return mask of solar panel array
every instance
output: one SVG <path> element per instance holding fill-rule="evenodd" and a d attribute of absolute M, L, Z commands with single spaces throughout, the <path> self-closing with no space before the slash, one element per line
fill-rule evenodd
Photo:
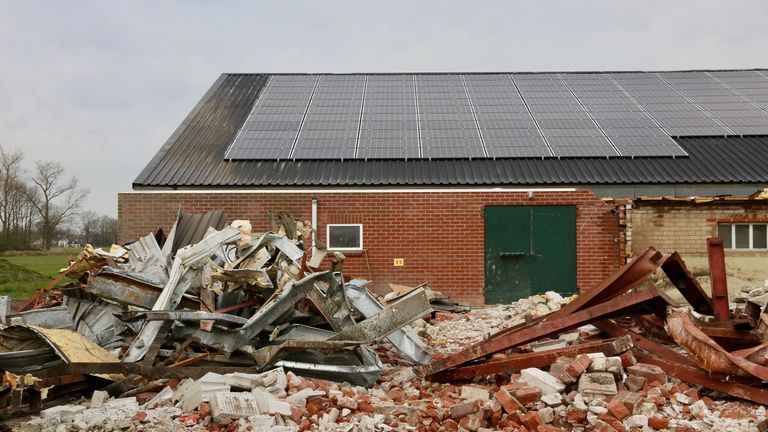
<path fill-rule="evenodd" d="M 760 71 L 712 72 L 520 74 L 380 74 L 338 75 L 272 75 L 226 154 L 226 159 L 385 159 L 462 158 L 687 156 L 671 137 L 682 136 L 768 135 L 768 76 Z"/>

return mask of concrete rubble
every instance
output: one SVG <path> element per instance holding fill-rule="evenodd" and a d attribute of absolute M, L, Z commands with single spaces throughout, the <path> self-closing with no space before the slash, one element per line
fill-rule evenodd
<path fill-rule="evenodd" d="M 110 398 L 101 402 L 102 406 L 93 406 L 93 400 L 102 398 L 101 393 L 77 402 L 53 407 L 41 412 L 39 417 L 18 425 L 16 430 L 31 431 L 57 430 L 132 431 L 167 430 L 295 431 L 314 430 L 350 431 L 532 431 L 690 431 L 763 431 L 768 422 L 765 406 L 734 400 L 724 395 L 684 383 L 647 364 L 637 363 L 621 365 L 622 380 L 614 381 L 614 394 L 597 393 L 592 389 L 579 389 L 581 377 L 597 374 L 613 382 L 615 375 L 609 372 L 581 372 L 577 381 L 563 386 L 559 392 L 546 393 L 525 378 L 533 375 L 543 382 L 557 379 L 545 368 L 486 377 L 470 383 L 436 383 L 416 377 L 407 366 L 394 366 L 386 370 L 375 385 L 370 388 L 312 378 L 307 379 L 279 369 L 268 371 L 265 375 L 237 373 L 203 377 L 197 380 L 171 380 L 155 394 L 171 391 L 173 398 L 150 398 L 146 395 L 128 398 Z M 201 388 L 215 381 L 223 387 L 202 398 L 182 387 Z M 636 373 L 653 378 L 636 390 L 628 390 L 625 385 Z M 457 316 L 458 323 L 465 317 Z"/>
<path fill-rule="evenodd" d="M 266 431 L 515 431 L 536 432 L 768 431 L 768 393 L 761 385 L 768 361 L 761 337 L 768 328 L 768 315 L 757 301 L 766 291 L 748 290 L 749 299 L 714 319 L 719 303 L 701 290 L 677 254 L 662 254 L 651 249 L 592 290 L 569 297 L 550 291 L 508 304 L 474 308 L 460 307 L 427 286 L 407 287 L 391 284 L 389 293 L 343 274 L 343 256 L 334 254 L 327 270 L 320 268 L 325 252 L 313 238 L 311 224 L 275 214 L 273 232 L 255 233 L 245 220 L 225 225 L 226 216 L 214 212 L 206 215 L 181 215 L 167 239 L 157 233 L 109 251 L 87 251 L 64 271 L 78 283 L 29 303 L 35 307 L 6 315 L 6 327 L 0 330 L 0 367 L 5 371 L 0 399 L 5 417 L 33 414 L 13 426 L 19 431 L 142 431 L 157 430 Z M 655 286 L 640 286 L 644 278 L 661 267 L 688 305 L 677 303 Z M 48 322 L 72 321 L 72 325 L 52 331 L 40 326 L 41 316 Z M 43 317 L 67 312 L 66 320 Z"/>

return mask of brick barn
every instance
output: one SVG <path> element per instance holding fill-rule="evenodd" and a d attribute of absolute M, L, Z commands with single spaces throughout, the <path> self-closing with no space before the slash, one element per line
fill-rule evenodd
<path fill-rule="evenodd" d="M 647 245 L 703 257 L 706 237 L 720 234 L 726 241 L 728 259 L 764 259 L 768 250 L 768 206 L 758 193 L 768 182 L 768 73 L 763 70 L 609 73 L 334 74 L 222 74 L 134 181 L 132 191 L 119 194 L 119 238 L 125 242 L 160 228 L 169 229 L 181 207 L 193 213 L 222 209 L 233 219 L 250 219 L 256 231 L 269 229 L 268 212 L 283 211 L 316 224 L 318 240 L 346 254 L 345 273 L 380 283 L 417 284 L 424 282 L 457 300 L 474 304 L 506 302 L 550 289 L 565 293 L 590 289 Z"/>

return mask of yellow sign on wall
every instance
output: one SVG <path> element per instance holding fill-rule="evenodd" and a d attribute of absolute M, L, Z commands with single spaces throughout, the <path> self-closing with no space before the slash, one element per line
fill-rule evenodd
<path fill-rule="evenodd" d="M 404 259 L 402 258 L 395 258 L 393 261 L 393 265 L 396 266 L 404 266 Z"/>

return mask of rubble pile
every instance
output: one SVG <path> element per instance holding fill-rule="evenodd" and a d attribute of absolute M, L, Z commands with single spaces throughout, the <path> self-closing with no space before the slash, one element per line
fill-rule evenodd
<path fill-rule="evenodd" d="M 564 297 L 556 292 L 550 291 L 542 295 L 536 295 L 507 304 L 474 309 L 464 314 L 437 312 L 435 318 L 429 321 L 417 320 L 412 325 L 419 333 L 433 348 L 437 352 L 444 354 L 450 353 L 485 339 L 491 335 L 507 328 L 524 323 L 530 319 L 539 317 L 560 309 L 560 307 L 570 301 L 571 297 Z"/>
<path fill-rule="evenodd" d="M 736 295 L 735 300 L 738 303 L 742 303 L 753 302 L 761 306 L 765 306 L 768 301 L 768 280 L 765 280 L 764 286 L 744 285 Z"/>
<path fill-rule="evenodd" d="M 407 366 L 388 369 L 373 388 L 302 378 L 279 368 L 262 374 L 233 373 L 224 375 L 209 373 L 198 380 L 174 380 L 161 390 L 132 397 L 109 398 L 105 392 L 95 391 L 90 401 L 56 406 L 41 412 L 41 416 L 20 426 L 18 430 L 32 432 L 51 430 L 83 431 L 160 430 L 303 431 L 307 430 L 368 431 L 410 430 L 417 431 L 531 431 L 592 430 L 604 432 L 640 430 L 647 431 L 763 431 L 768 426 L 765 407 L 741 402 L 717 400 L 717 396 L 668 376 L 657 366 L 635 362 L 630 351 L 621 356 L 607 357 L 601 353 L 590 353 L 571 358 L 562 357 L 547 371 L 536 368 L 525 369 L 518 374 L 504 375 L 474 383 L 442 384 L 421 380 Z"/>
<path fill-rule="evenodd" d="M 705 293 L 677 253 L 664 254 L 651 248 L 594 288 L 568 298 L 552 291 L 509 304 L 471 309 L 457 305 L 425 284 L 413 288 L 389 284 L 389 292 L 343 274 L 344 255 L 328 255 L 308 224 L 284 214 L 274 215 L 272 232 L 254 234 L 247 220 L 228 224 L 222 212 L 201 215 L 181 214 L 167 238 L 161 231 L 107 251 L 88 248 L 62 274 L 77 281 L 56 293 L 46 289 L 14 314 L 6 310 L 0 335 L 0 368 L 5 372 L 0 390 L 0 415 L 40 414 L 17 428 L 32 431 L 109 430 L 344 431 L 599 431 L 768 431 L 764 404 L 768 404 L 768 316 L 760 289 L 743 290 L 742 303 L 729 305 L 723 264 L 712 279 L 712 295 Z M 660 268 L 671 282 L 669 289 L 643 282 Z"/>
<path fill-rule="evenodd" d="M 30 386 L 9 386 L 5 391 L 14 405 L 25 402 L 35 410 L 44 401 L 40 391 L 52 383 L 60 393 L 72 388 L 103 386 L 102 381 L 114 381 L 130 388 L 138 385 L 124 382 L 127 377 L 138 375 L 148 379 L 176 376 L 198 378 L 211 371 L 219 373 L 242 372 L 256 373 L 280 367 L 308 376 L 348 382 L 365 386 L 373 385 L 385 368 L 374 346 L 386 340 L 397 354 L 384 350 L 388 357 L 410 364 L 428 364 L 432 351 L 408 324 L 433 311 L 430 301 L 437 301 L 442 309 L 456 307 L 445 296 L 430 290 L 428 286 L 403 287 L 386 301 L 369 291 L 367 280 L 345 278 L 342 272 L 344 256 L 338 252 L 327 260 L 325 247 L 315 239 L 310 222 L 296 220 L 286 214 L 272 215 L 273 232 L 255 233 L 247 220 L 226 224 L 227 217 L 220 211 L 195 216 L 181 212 L 167 238 L 162 230 L 109 250 L 87 248 L 61 274 L 76 281 L 56 291 L 46 288 L 14 314 L 5 309 L 0 332 L 0 369 L 14 374 L 13 383 L 26 376 L 34 381 Z M 62 376 L 78 376 L 63 386 L 56 378 Z M 329 269 L 320 268 L 329 261 Z"/>

